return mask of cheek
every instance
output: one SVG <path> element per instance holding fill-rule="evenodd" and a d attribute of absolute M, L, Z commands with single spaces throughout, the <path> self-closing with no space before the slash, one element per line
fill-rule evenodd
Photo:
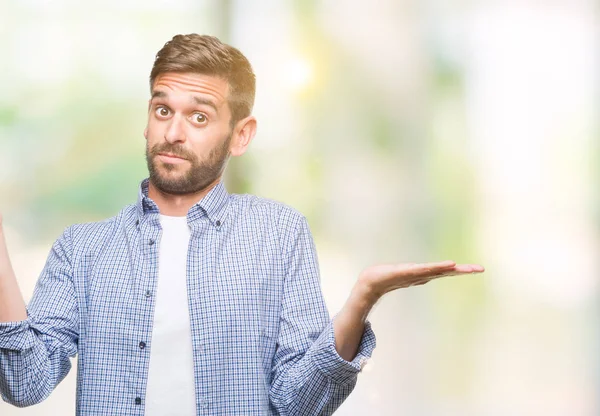
<path fill-rule="evenodd" d="M 196 151 L 200 151 L 205 150 L 211 147 L 216 140 L 218 136 L 218 128 L 210 126 L 203 128 L 196 128 L 192 126 L 188 126 L 185 130 L 185 134 L 189 147 Z"/>
<path fill-rule="evenodd" d="M 210 151 L 210 145 L 206 142 L 192 141 L 188 141 L 187 146 L 187 150 L 195 155 L 197 160 L 205 160 L 206 156 Z"/>

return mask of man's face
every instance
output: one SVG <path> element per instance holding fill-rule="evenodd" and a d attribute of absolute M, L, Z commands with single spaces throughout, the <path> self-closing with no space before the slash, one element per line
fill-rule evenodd
<path fill-rule="evenodd" d="M 152 97 L 150 101 L 148 123 L 144 134 L 147 140 L 146 157 L 151 183 L 159 190 L 165 193 L 180 195 L 202 191 L 220 178 L 229 156 L 232 133 L 230 122 L 231 113 L 227 101 L 229 87 L 227 81 L 217 77 L 190 73 L 165 73 L 157 77 L 152 88 Z"/>

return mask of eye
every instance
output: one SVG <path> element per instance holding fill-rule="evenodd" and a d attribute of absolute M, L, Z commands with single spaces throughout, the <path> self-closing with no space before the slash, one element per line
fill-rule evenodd
<path fill-rule="evenodd" d="M 200 113 L 194 113 L 193 116 L 193 121 L 198 124 L 204 124 L 207 122 L 207 118 L 204 114 Z"/>
<path fill-rule="evenodd" d="M 163 106 L 158 106 L 155 110 L 155 114 L 160 117 L 167 117 L 170 113 L 169 109 Z"/>

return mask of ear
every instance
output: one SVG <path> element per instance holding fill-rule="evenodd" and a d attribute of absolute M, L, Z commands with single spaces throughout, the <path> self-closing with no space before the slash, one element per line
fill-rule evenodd
<path fill-rule="evenodd" d="M 146 140 L 148 139 L 148 127 L 145 128 L 143 133 Z"/>
<path fill-rule="evenodd" d="M 230 152 L 232 156 L 240 156 L 245 153 L 249 145 L 256 134 L 257 124 L 256 118 L 253 116 L 249 116 L 237 122 L 233 132 L 230 147 Z"/>

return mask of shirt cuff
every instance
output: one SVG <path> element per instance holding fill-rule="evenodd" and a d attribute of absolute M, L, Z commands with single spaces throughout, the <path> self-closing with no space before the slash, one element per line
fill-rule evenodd
<path fill-rule="evenodd" d="M 28 317 L 26 320 L 0 323 L 0 349 L 19 351 L 25 350 L 34 346 L 36 338 L 32 331 L 30 330 L 32 326 L 32 320 L 29 314 L 29 310 L 27 310 Z"/>
<path fill-rule="evenodd" d="M 339 384 L 346 384 L 356 379 L 358 374 L 366 364 L 372 353 L 376 345 L 376 338 L 369 321 L 365 322 L 365 327 L 361 341 L 355 358 L 351 361 L 347 361 L 340 356 L 337 351 L 335 345 L 335 339 L 332 320 L 328 325 L 318 338 L 313 346 L 313 361 L 319 370 L 328 377 Z"/>

